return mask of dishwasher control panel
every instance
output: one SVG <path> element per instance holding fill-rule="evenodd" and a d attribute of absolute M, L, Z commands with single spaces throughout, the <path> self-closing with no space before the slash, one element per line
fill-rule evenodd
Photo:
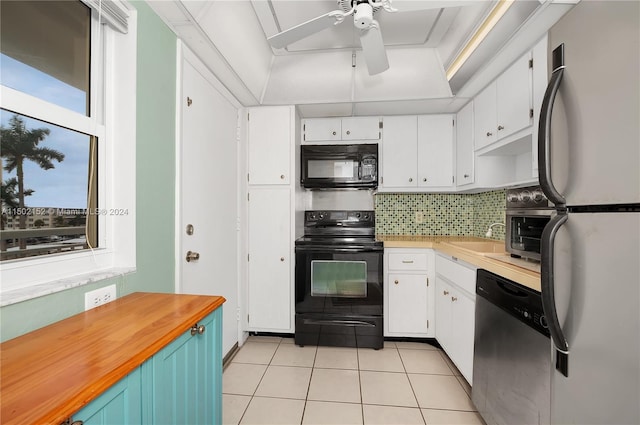
<path fill-rule="evenodd" d="M 508 313 L 542 334 L 546 336 L 550 335 L 544 314 L 541 297 L 540 293 L 517 283 L 485 270 L 479 269 L 477 276 L 476 293 L 490 302 Z"/>

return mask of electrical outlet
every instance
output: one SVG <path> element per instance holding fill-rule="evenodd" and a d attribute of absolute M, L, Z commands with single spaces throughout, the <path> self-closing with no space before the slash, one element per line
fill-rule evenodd
<path fill-rule="evenodd" d="M 93 308 L 107 303 L 112 301 L 116 299 L 116 285 L 114 284 L 109 286 L 108 286 L 91 291 L 85 293 L 85 311 L 89 310 Z"/>
<path fill-rule="evenodd" d="M 416 224 L 422 224 L 423 222 L 424 217 L 423 216 L 423 212 L 417 211 L 419 212 L 415 212 L 415 220 Z"/>

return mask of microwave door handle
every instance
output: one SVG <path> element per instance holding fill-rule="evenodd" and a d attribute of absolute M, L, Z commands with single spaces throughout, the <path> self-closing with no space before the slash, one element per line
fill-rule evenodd
<path fill-rule="evenodd" d="M 562 44 L 553 51 L 553 70 L 551 78 L 545 92 L 541 108 L 539 124 L 538 141 L 539 179 L 541 188 L 549 200 L 557 207 L 563 207 L 566 203 L 564 197 L 558 192 L 553 183 L 551 177 L 550 149 L 551 139 L 551 122 L 554 104 L 564 73 L 564 44 Z"/>
<path fill-rule="evenodd" d="M 565 213 L 554 216 L 545 227 L 541 239 L 541 294 L 543 309 L 546 319 L 552 340 L 556 350 L 556 369 L 560 371 L 563 375 L 568 377 L 568 358 L 569 350 L 568 343 L 559 322 L 558 317 L 555 300 L 554 254 L 555 237 L 560 227 L 567 221 L 568 215 Z"/>

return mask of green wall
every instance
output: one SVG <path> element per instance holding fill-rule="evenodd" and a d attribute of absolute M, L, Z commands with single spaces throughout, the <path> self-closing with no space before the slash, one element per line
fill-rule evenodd
<path fill-rule="evenodd" d="M 175 218 L 175 148 L 176 36 L 143 1 L 133 1 L 138 13 L 137 56 L 137 127 L 136 154 L 137 228 L 136 237 L 137 259 L 137 271 L 131 274 L 110 279 L 7 306 L 0 309 L 0 339 L 4 341 L 84 311 L 84 292 L 116 283 L 118 297 L 138 291 L 174 292 L 175 252 L 174 230 Z"/>

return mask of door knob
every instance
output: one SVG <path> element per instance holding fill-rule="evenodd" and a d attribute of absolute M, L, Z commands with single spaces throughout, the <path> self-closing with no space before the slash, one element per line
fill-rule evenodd
<path fill-rule="evenodd" d="M 499 131 L 504 129 L 504 126 L 499 125 L 497 128 Z"/>
<path fill-rule="evenodd" d="M 283 262 L 285 261 L 285 258 L 284 257 L 280 257 L 280 261 Z"/>
<path fill-rule="evenodd" d="M 457 297 L 452 297 L 454 296 L 451 297 L 452 301 L 453 302 L 457 301 Z"/>
<path fill-rule="evenodd" d="M 195 261 L 199 260 L 200 255 L 198 252 L 188 251 L 186 254 L 186 261 L 188 262 Z"/>
<path fill-rule="evenodd" d="M 191 334 L 192 336 L 196 334 L 196 333 L 202 335 L 205 331 L 206 329 L 204 325 L 199 325 L 195 324 L 191 329 Z"/>
<path fill-rule="evenodd" d="M 445 296 L 449 294 L 449 292 L 445 290 L 444 292 L 443 290 L 443 295 L 445 295 Z"/>
<path fill-rule="evenodd" d="M 400 281 L 396 280 L 393 282 L 397 285 L 400 283 L 398 282 Z"/>
<path fill-rule="evenodd" d="M 489 132 L 488 133 L 487 131 L 486 136 L 489 137 L 493 135 L 493 133 Z"/>
<path fill-rule="evenodd" d="M 409 178 L 409 182 L 412 182 L 414 180 L 411 178 Z"/>

